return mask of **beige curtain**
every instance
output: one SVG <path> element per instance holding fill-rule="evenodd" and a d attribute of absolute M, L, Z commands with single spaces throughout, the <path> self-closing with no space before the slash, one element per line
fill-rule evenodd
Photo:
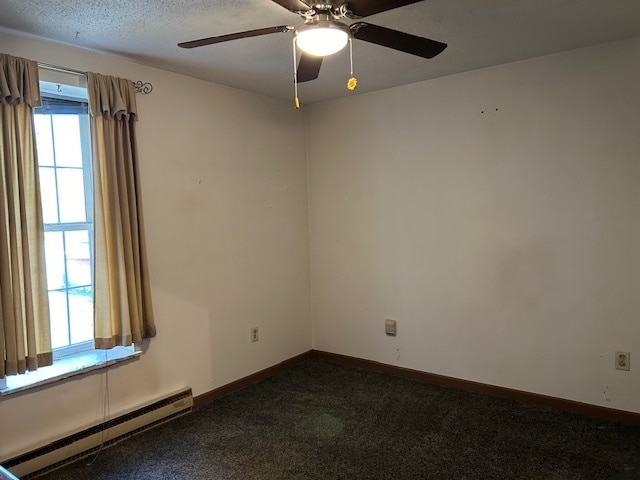
<path fill-rule="evenodd" d="M 44 234 L 32 110 L 41 104 L 37 66 L 36 62 L 0 53 L 0 304 L 0 377 L 24 372 L 52 363 L 51 340 L 44 254 Z"/>
<path fill-rule="evenodd" d="M 144 235 L 139 172 L 135 133 L 135 123 L 137 116 L 134 87 L 132 81 L 92 73 L 88 73 L 88 90 L 91 120 L 92 146 L 94 170 L 94 195 L 95 201 L 94 224 L 95 271 L 94 278 L 95 318 L 95 346 L 99 349 L 108 349 L 118 345 L 128 345 L 156 335 L 151 302 Z"/>

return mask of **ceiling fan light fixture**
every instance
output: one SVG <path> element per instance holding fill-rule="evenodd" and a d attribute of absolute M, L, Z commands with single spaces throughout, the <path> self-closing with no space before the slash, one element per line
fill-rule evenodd
<path fill-rule="evenodd" d="M 302 51 L 311 55 L 324 57 L 336 53 L 341 50 L 346 46 L 350 35 L 348 27 L 342 23 L 330 20 L 321 20 L 303 25 L 296 30 L 296 42 L 298 46 Z"/>

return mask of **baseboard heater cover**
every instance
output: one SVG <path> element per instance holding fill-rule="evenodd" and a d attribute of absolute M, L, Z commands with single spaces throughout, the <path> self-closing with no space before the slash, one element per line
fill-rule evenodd
<path fill-rule="evenodd" d="M 167 396 L 143 407 L 72 435 L 45 446 L 11 459 L 3 463 L 4 467 L 22 480 L 33 478 L 61 467 L 97 452 L 101 449 L 115 444 L 132 436 L 173 419 L 191 412 L 193 407 L 192 389 L 188 388 Z"/>

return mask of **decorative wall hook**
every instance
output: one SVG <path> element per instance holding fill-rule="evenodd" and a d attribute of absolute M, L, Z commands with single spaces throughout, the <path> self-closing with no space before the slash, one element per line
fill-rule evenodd
<path fill-rule="evenodd" d="M 136 93 L 147 94 L 152 93 L 150 92 L 154 89 L 151 83 L 138 80 L 138 81 L 133 82 Z"/>

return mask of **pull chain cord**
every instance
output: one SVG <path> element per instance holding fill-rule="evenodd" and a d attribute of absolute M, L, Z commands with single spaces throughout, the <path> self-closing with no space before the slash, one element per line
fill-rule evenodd
<path fill-rule="evenodd" d="M 349 44 L 350 66 L 350 77 L 347 82 L 347 89 L 348 89 L 352 91 L 356 89 L 357 87 L 357 79 L 354 75 L 353 68 L 353 58 L 352 43 L 352 39 L 353 38 L 349 37 Z"/>
<path fill-rule="evenodd" d="M 104 374 L 102 378 L 101 386 L 103 389 L 103 397 L 102 401 L 103 413 L 103 419 L 102 423 L 104 427 L 100 435 L 100 444 L 94 456 L 88 461 L 87 466 L 91 466 L 95 462 L 105 446 L 106 441 L 108 440 L 109 428 L 109 421 L 111 420 L 110 405 L 109 371 L 108 356 L 108 351 L 103 349 L 104 355 Z"/>
<path fill-rule="evenodd" d="M 296 47 L 296 40 L 295 35 L 292 41 L 293 51 L 293 62 L 294 84 L 294 107 L 298 110 L 300 108 L 300 104 L 298 96 L 298 91 L 297 70 Z"/>
<path fill-rule="evenodd" d="M 352 39 L 353 38 L 349 37 L 349 46 L 350 66 L 350 76 L 353 77 L 353 56 L 352 43 Z"/>

